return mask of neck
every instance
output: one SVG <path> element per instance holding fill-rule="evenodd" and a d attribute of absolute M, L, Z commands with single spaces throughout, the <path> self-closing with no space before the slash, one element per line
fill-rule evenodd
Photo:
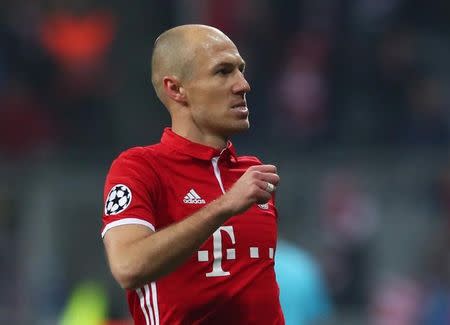
<path fill-rule="evenodd" d="M 172 131 L 177 134 L 193 142 L 197 143 L 217 149 L 222 149 L 226 147 L 227 143 L 227 138 L 217 135 L 207 133 L 202 131 L 197 128 L 186 128 L 180 127 L 176 125 L 172 125 Z"/>

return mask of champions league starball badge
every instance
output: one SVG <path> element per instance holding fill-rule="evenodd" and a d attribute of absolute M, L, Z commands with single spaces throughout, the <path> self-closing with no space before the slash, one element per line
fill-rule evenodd
<path fill-rule="evenodd" d="M 128 207 L 131 202 L 132 198 L 131 190 L 127 186 L 122 184 L 118 184 L 113 187 L 110 191 L 106 199 L 105 206 L 105 215 L 115 215 L 123 211 Z"/>

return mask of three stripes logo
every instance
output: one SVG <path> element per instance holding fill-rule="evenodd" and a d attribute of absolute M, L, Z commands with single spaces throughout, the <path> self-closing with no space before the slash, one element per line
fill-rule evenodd
<path fill-rule="evenodd" d="M 199 196 L 194 189 L 190 189 L 190 190 L 185 196 L 183 200 L 184 203 L 191 204 L 204 204 L 207 202 Z"/>

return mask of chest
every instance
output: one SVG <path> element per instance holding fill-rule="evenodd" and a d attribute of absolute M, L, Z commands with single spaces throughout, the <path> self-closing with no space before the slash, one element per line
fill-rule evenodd
<path fill-rule="evenodd" d="M 160 177 L 163 187 L 158 206 L 159 213 L 158 220 L 159 227 L 168 225 L 181 220 L 187 217 L 211 202 L 218 198 L 231 188 L 234 184 L 245 172 L 247 168 L 237 163 L 232 163 L 218 159 L 214 159 L 210 161 L 188 162 L 164 165 L 164 171 Z M 267 204 L 261 205 L 256 204 L 239 216 L 245 216 L 243 224 L 261 221 L 263 223 L 269 223 L 275 219 L 276 215 L 275 209 L 272 199 Z"/>
<path fill-rule="evenodd" d="M 188 263 L 181 267 L 178 271 L 181 276 L 171 278 L 171 287 L 176 288 L 184 284 L 185 278 L 195 282 L 199 280 L 204 286 L 212 285 L 224 278 L 234 275 L 240 274 L 240 278 L 249 281 L 256 275 L 255 270 L 260 268 L 265 270 L 272 263 L 276 244 L 277 214 L 272 198 L 268 203 L 261 205 L 255 204 L 243 213 L 231 217 L 207 239 L 192 256 Z M 228 191 L 245 172 L 247 167 L 220 161 L 207 161 L 200 164 L 177 164 L 170 169 L 165 171 L 162 178 L 165 188 L 158 205 L 157 228 L 161 228 L 182 220 L 190 216 Z"/>

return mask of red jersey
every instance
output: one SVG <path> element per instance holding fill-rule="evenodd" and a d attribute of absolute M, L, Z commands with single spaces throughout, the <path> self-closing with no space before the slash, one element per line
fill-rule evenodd
<path fill-rule="evenodd" d="M 136 290 L 127 290 L 128 304 L 135 323 L 141 325 L 246 324 L 271 325 L 284 324 L 279 298 L 279 291 L 274 272 L 274 253 L 276 246 L 277 224 L 277 212 L 272 198 L 267 204 L 253 206 L 245 212 L 230 218 L 183 264 L 173 272 Z M 145 147 L 132 148 L 122 153 L 113 163 L 107 176 L 104 193 L 105 201 L 102 236 L 111 228 L 127 224 L 139 224 L 157 231 L 191 215 L 226 192 L 250 166 L 262 164 L 256 157 L 237 157 L 230 141 L 225 149 L 221 151 L 187 140 L 166 128 L 160 143 Z"/>

